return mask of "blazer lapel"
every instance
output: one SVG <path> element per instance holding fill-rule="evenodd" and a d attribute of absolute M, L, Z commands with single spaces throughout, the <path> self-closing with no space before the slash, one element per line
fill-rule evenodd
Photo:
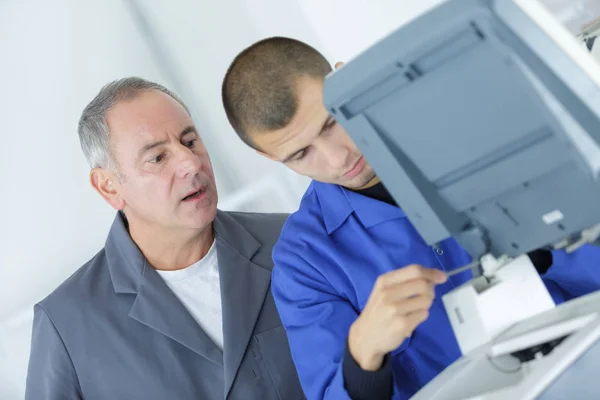
<path fill-rule="evenodd" d="M 135 301 L 130 311 L 130 317 L 172 339 L 219 366 L 223 366 L 222 352 L 201 328 L 175 295 L 168 287 L 159 275 L 150 266 L 146 266 L 141 284 Z"/>
<path fill-rule="evenodd" d="M 213 224 L 216 235 L 220 278 L 223 319 L 224 351 L 220 350 L 205 333 L 154 269 L 147 262 L 127 232 L 126 219 L 119 213 L 115 219 L 105 246 L 108 264 L 116 293 L 125 293 L 136 294 L 136 299 L 129 313 L 130 317 L 172 339 L 223 368 L 225 385 L 225 398 L 231 389 L 252 334 L 270 284 L 271 270 L 253 262 L 253 258 L 261 248 L 260 243 L 238 222 L 232 217 L 218 210 L 217 217 Z"/>
<path fill-rule="evenodd" d="M 122 293 L 135 294 L 136 298 L 129 313 L 130 317 L 179 343 L 216 364 L 223 366 L 222 352 L 205 333 L 154 269 L 149 265 L 141 252 L 129 235 L 125 216 L 119 212 L 116 216 L 106 242 L 105 249 L 109 271 L 115 292 Z"/>
<path fill-rule="evenodd" d="M 219 211 L 215 224 L 218 258 L 220 275 L 223 318 L 224 352 L 223 359 L 224 363 L 225 395 L 230 391 L 250 340 L 270 284 L 271 271 L 252 262 L 252 257 L 259 250 L 260 245 L 253 236 L 231 217 Z"/>

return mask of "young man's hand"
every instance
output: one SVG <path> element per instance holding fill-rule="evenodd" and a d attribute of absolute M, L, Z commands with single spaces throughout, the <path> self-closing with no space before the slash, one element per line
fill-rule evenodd
<path fill-rule="evenodd" d="M 377 279 L 364 310 L 350 328 L 348 340 L 348 344 L 351 355 L 363 370 L 374 371 L 380 368 L 385 355 L 397 348 L 406 338 L 410 336 L 417 326 L 428 318 L 429 313 L 435 294 L 434 289 L 435 285 L 443 283 L 448 279 L 441 270 L 426 268 L 419 265 L 410 265 L 382 275 Z"/>

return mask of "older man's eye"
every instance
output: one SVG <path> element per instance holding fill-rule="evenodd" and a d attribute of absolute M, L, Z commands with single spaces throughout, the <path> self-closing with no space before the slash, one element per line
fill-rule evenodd
<path fill-rule="evenodd" d="M 151 163 L 160 163 L 164 158 L 164 154 L 161 154 L 155 157 L 150 160 Z"/>
<path fill-rule="evenodd" d="M 184 142 L 184 145 L 189 148 L 195 147 L 194 146 L 197 139 L 194 139 Z"/>

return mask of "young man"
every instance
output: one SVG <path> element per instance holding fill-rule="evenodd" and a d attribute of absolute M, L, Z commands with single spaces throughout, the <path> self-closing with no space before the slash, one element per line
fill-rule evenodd
<path fill-rule="evenodd" d="M 218 195 L 210 159 L 186 107 L 176 95 L 160 85 L 137 78 L 127 78 L 107 84 L 84 110 L 79 123 L 79 136 L 84 153 L 91 167 L 90 180 L 96 190 L 117 213 L 104 248 L 35 308 L 32 345 L 26 388 L 26 399 L 132 399 L 230 399 L 283 400 L 304 398 L 290 353 L 289 346 L 270 291 L 271 253 L 286 216 L 275 215 L 223 212 L 217 210 Z"/>
<path fill-rule="evenodd" d="M 434 248 L 427 245 L 388 193 L 344 130 L 327 112 L 322 103 L 323 80 L 332 68 L 321 54 L 306 44 L 288 38 L 270 38 L 252 45 L 236 57 L 226 74 L 222 90 L 224 106 L 230 122 L 242 140 L 268 158 L 283 163 L 294 171 L 314 179 L 303 198 L 299 210 L 288 219 L 273 253 L 275 265 L 272 282 L 273 294 L 289 339 L 293 357 L 305 392 L 310 399 L 363 399 L 408 398 L 459 357 L 460 353 L 440 298 L 446 293 L 469 279 L 470 271 L 447 278 L 443 272 L 470 263 L 470 256 L 451 238 Z M 600 270 L 594 275 L 584 270 L 590 258 L 600 259 L 600 251 L 588 246 L 572 257 L 560 252 L 554 252 L 554 264 L 544 279 L 556 303 L 598 289 Z M 538 263 L 552 264 L 552 253 L 536 252 Z M 581 266 L 576 277 L 565 273 L 567 268 L 577 264 Z"/>

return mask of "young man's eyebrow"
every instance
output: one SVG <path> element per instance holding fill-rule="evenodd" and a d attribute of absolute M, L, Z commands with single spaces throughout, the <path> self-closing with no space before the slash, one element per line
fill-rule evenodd
<path fill-rule="evenodd" d="M 292 159 L 298 154 L 306 150 L 306 146 L 305 148 L 300 149 L 289 155 L 283 158 L 282 163 L 286 163 Z M 322 126 L 319 133 L 320 134 L 326 129 L 331 122 L 332 122 L 333 118 L 332 116 L 328 116 Z"/>

